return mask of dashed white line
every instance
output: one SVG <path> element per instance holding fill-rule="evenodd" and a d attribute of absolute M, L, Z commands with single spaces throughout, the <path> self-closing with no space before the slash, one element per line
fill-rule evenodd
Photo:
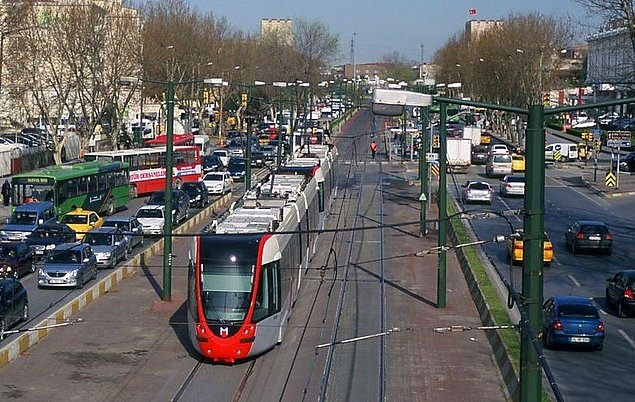
<path fill-rule="evenodd" d="M 505 207 L 507 210 L 511 210 L 512 209 L 504 200 L 501 196 L 497 196 L 501 202 Z M 520 222 L 522 222 L 521 218 L 517 215 L 514 215 L 514 218 Z"/>
<path fill-rule="evenodd" d="M 605 208 L 603 204 L 592 197 L 590 197 L 574 187 L 570 186 L 566 184 L 561 180 L 555 177 L 551 177 L 553 180 L 559 183 L 564 187 L 572 190 L 590 201 L 599 206 Z"/>
<path fill-rule="evenodd" d="M 576 287 L 581 287 L 581 284 L 572 276 L 574 275 L 569 274 L 567 275 L 570 280 L 574 283 Z"/>
<path fill-rule="evenodd" d="M 619 329 L 618 332 L 630 345 L 634 350 L 635 348 L 635 341 L 631 338 L 621 329 Z"/>

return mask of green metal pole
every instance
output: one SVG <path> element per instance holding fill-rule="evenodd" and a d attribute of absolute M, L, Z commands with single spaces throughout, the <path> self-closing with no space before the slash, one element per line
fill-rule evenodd
<path fill-rule="evenodd" d="M 421 140 L 419 150 L 419 179 L 421 184 L 420 215 L 420 234 L 424 237 L 427 233 L 427 226 L 426 222 L 427 216 L 427 204 L 428 200 L 421 199 L 422 197 L 427 197 L 429 184 L 428 181 L 428 170 L 426 156 L 427 147 L 426 146 L 426 129 L 428 121 L 427 107 L 420 107 L 419 112 L 420 112 L 421 130 Z"/>
<path fill-rule="evenodd" d="M 249 191 L 252 187 L 251 184 L 252 180 L 251 175 L 251 141 L 252 125 L 253 117 L 249 111 L 249 103 L 250 105 L 252 87 L 250 86 L 248 90 L 248 94 L 246 112 L 249 112 L 246 117 L 247 121 L 246 145 L 245 152 L 245 192 Z"/>
<path fill-rule="evenodd" d="M 172 202 L 173 159 L 173 136 L 174 114 L 174 82 L 170 81 L 166 83 L 167 113 L 166 146 L 166 174 L 165 197 L 164 237 L 163 268 L 163 290 L 162 301 L 171 301 L 172 237 L 173 218 L 172 213 L 173 209 Z"/>
<path fill-rule="evenodd" d="M 526 212 L 524 218 L 524 246 L 522 287 L 524 306 L 529 322 L 524 325 L 530 325 L 535 334 L 541 333 L 542 327 L 543 280 L 542 270 L 543 262 L 544 205 L 545 197 L 545 162 L 544 151 L 545 135 L 543 127 L 544 119 L 543 105 L 530 105 L 529 110 L 526 143 L 526 194 L 524 202 L 524 208 Z M 530 336 L 529 331 L 522 331 L 521 342 L 520 401 L 526 402 L 539 400 L 541 395 L 541 368 Z"/>
<path fill-rule="evenodd" d="M 445 249 L 446 245 L 447 227 L 447 188 L 446 184 L 447 180 L 447 154 L 446 111 L 447 105 L 444 103 L 440 103 L 440 107 L 439 140 L 439 172 L 438 209 L 439 225 L 438 238 L 439 254 L 438 261 L 437 308 L 446 308 L 446 253 Z"/>

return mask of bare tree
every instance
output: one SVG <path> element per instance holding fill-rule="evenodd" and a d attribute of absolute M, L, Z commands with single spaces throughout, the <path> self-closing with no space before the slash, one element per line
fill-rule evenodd
<path fill-rule="evenodd" d="M 635 52 L 635 3 L 631 0 L 574 0 L 578 3 L 585 7 L 589 13 L 589 14 L 602 17 L 606 23 L 613 22 L 620 22 L 624 24 L 628 30 L 633 51 Z"/>

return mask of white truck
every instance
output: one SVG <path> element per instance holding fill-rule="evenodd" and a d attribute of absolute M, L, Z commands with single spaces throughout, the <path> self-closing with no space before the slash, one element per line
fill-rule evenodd
<path fill-rule="evenodd" d="M 481 141 L 481 137 L 482 131 L 480 128 L 472 126 L 466 126 L 463 130 L 463 135 L 462 137 L 466 139 L 470 139 L 472 147 L 473 146 L 480 145 Z"/>
<path fill-rule="evenodd" d="M 471 161 L 471 148 L 472 144 L 470 139 L 466 138 L 447 138 L 447 160 L 448 172 L 464 173 L 468 173 Z"/>

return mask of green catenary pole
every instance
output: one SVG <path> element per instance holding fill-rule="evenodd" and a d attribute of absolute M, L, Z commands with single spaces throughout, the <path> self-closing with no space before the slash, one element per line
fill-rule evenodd
<path fill-rule="evenodd" d="M 252 180 L 251 175 L 251 147 L 252 137 L 251 139 L 253 117 L 250 112 L 249 105 L 251 98 L 251 87 L 249 87 L 246 112 L 248 113 L 246 117 L 247 119 L 246 147 L 245 150 L 245 193 L 251 189 L 251 184 Z"/>
<path fill-rule="evenodd" d="M 438 235 L 438 244 L 439 248 L 438 267 L 437 300 L 437 307 L 442 308 L 446 308 L 446 253 L 445 249 L 446 245 L 447 227 L 447 188 L 446 184 L 447 178 L 447 163 L 446 120 L 446 113 L 447 105 L 444 103 L 440 103 L 439 144 L 439 172 L 440 176 L 439 180 L 438 201 L 439 230 Z"/>
<path fill-rule="evenodd" d="M 524 306 L 531 327 L 535 333 L 540 333 L 542 329 L 543 279 L 542 271 L 543 263 L 544 202 L 545 198 L 545 162 L 544 151 L 545 135 L 543 127 L 544 117 L 542 105 L 530 105 L 529 110 L 526 143 L 526 194 L 524 202 L 524 244 L 522 289 Z M 528 330 L 522 332 L 521 340 L 520 400 L 526 402 L 539 400 L 541 393 L 541 368 Z"/>
<path fill-rule="evenodd" d="M 173 221 L 172 210 L 173 210 L 172 201 L 173 159 L 173 136 L 174 114 L 174 82 L 170 81 L 166 83 L 167 118 L 166 139 L 166 174 L 165 197 L 164 237 L 163 268 L 163 288 L 162 301 L 171 301 L 171 283 L 172 251 L 172 225 Z"/>

